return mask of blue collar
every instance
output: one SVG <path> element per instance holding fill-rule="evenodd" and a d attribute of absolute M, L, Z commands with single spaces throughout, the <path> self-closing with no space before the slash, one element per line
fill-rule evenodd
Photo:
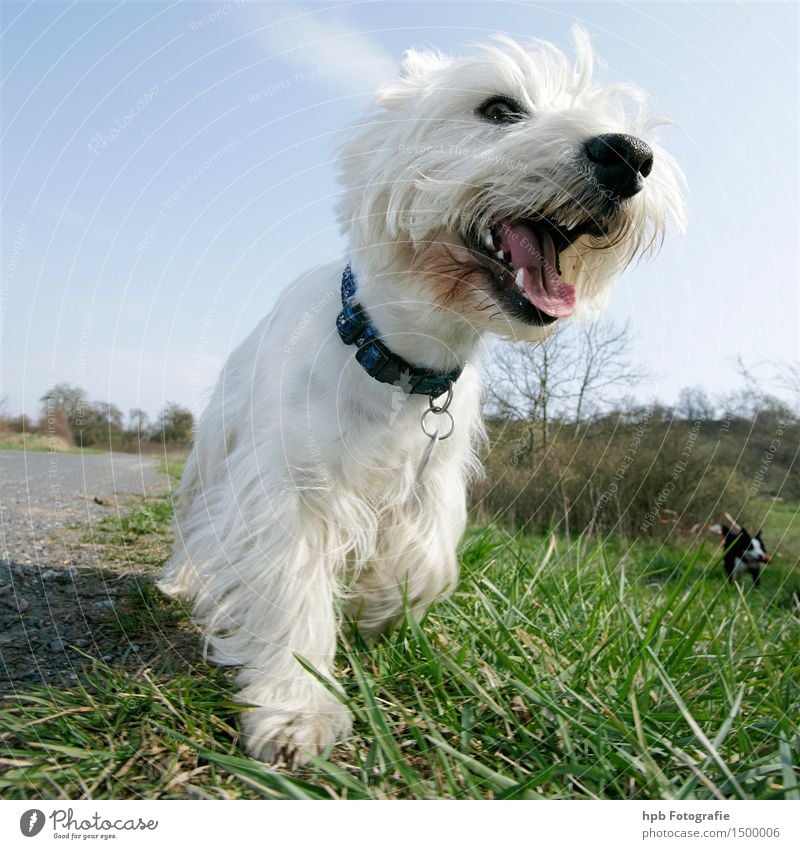
<path fill-rule="evenodd" d="M 341 290 L 343 308 L 337 317 L 336 324 L 338 332 L 343 342 L 348 345 L 355 345 L 357 349 L 355 357 L 368 374 L 380 382 L 397 386 L 407 393 L 423 395 L 436 398 L 448 391 L 461 374 L 462 368 L 443 374 L 427 369 L 414 366 L 392 352 L 379 337 L 378 331 L 370 322 L 368 314 L 355 300 L 357 284 L 349 263 L 343 271 Z"/>

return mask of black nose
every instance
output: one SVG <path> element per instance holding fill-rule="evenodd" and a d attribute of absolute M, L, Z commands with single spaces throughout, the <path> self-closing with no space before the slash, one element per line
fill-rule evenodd
<path fill-rule="evenodd" d="M 651 148 L 641 139 L 632 135 L 608 133 L 593 137 L 585 142 L 584 147 L 586 155 L 592 164 L 594 176 L 601 187 L 621 199 L 633 196 L 643 188 L 643 180 L 650 174 L 653 164 L 653 154 Z"/>

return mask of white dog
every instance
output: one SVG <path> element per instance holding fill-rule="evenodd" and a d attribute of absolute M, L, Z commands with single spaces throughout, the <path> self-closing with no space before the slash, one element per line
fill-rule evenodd
<path fill-rule="evenodd" d="M 378 92 L 374 105 L 340 150 L 342 197 L 338 212 L 350 244 L 346 258 L 308 272 L 289 285 L 276 307 L 230 357 L 202 419 L 178 494 L 175 553 L 160 583 L 165 592 L 191 600 L 218 663 L 239 665 L 247 747 L 257 757 L 299 762 L 310 753 L 321 753 L 350 731 L 351 715 L 332 691 L 337 629 L 344 614 L 372 638 L 408 612 L 417 617 L 457 584 L 456 548 L 466 523 L 466 490 L 482 435 L 479 359 L 482 337 L 491 332 L 516 340 L 539 341 L 573 312 L 588 317 L 603 308 L 614 279 L 636 253 L 659 242 L 668 218 L 683 218 L 676 170 L 665 153 L 640 138 L 652 129 L 642 93 L 627 85 L 601 87 L 592 82 L 591 48 L 584 33 L 576 30 L 577 64 L 546 42 L 524 46 L 500 37 L 469 59 L 409 51 L 398 81 Z"/>

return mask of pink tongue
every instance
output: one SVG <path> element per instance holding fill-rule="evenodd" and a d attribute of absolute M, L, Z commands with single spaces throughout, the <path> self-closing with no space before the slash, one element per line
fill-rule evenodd
<path fill-rule="evenodd" d="M 544 229 L 535 229 L 522 222 L 504 222 L 500 227 L 501 247 L 506 254 L 510 253 L 515 273 L 522 269 L 522 283 L 524 291 L 529 300 L 540 310 L 551 317 L 558 318 L 569 316 L 575 308 L 576 295 L 574 287 L 562 279 L 557 272 L 557 256 L 554 243 L 549 233 Z"/>

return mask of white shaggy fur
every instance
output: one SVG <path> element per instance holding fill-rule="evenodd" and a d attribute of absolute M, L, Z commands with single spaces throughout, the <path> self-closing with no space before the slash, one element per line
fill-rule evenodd
<path fill-rule="evenodd" d="M 642 192 L 610 209 L 580 160 L 585 139 L 606 132 L 646 135 L 653 125 L 645 115 L 643 94 L 628 86 L 600 87 L 593 83 L 589 40 L 577 30 L 577 66 L 546 42 L 522 46 L 500 37 L 472 58 L 451 59 L 430 53 L 408 52 L 399 81 L 382 90 L 339 154 L 343 192 L 338 214 L 349 239 L 348 257 L 309 272 L 290 284 L 275 308 L 230 358 L 200 423 L 178 496 L 175 551 L 160 584 L 166 592 L 191 600 L 217 662 L 241 666 L 239 700 L 251 706 L 243 717 L 248 749 L 259 758 L 299 760 L 327 749 L 350 731 L 350 714 L 334 694 L 333 664 L 341 613 L 354 617 L 365 636 L 376 636 L 401 617 L 405 603 L 417 617 L 455 586 L 459 574 L 455 549 L 465 527 L 467 480 L 478 467 L 475 450 L 481 438 L 479 354 L 482 336 L 491 331 L 515 340 L 539 341 L 553 328 L 527 324 L 502 308 L 462 237 L 502 218 L 552 214 L 590 216 L 608 229 L 608 238 L 582 236 L 560 255 L 563 278 L 577 287 L 577 314 L 588 316 L 604 307 L 612 281 L 635 253 L 659 240 L 669 216 L 680 222 L 682 211 L 675 170 L 666 154 L 653 144 L 655 164 Z M 419 483 L 415 475 L 427 442 L 419 427 L 427 396 L 408 395 L 367 375 L 335 332 L 344 262 L 350 261 L 358 281 L 358 298 L 389 348 L 415 365 L 445 371 L 464 365 L 450 409 L 456 424 L 453 436 L 439 445 Z M 478 105 L 496 93 L 514 97 L 531 115 L 518 123 L 497 126 L 475 115 Z M 297 658 L 331 682 L 326 688 Z"/>

